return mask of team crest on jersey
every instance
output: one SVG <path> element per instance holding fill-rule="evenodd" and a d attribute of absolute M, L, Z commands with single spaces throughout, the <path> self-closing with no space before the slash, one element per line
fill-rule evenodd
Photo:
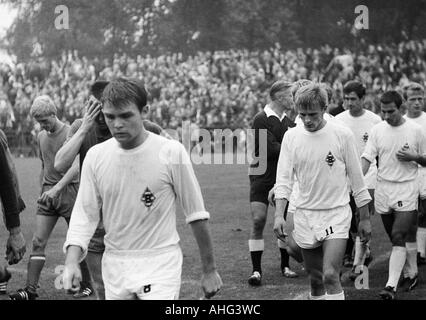
<path fill-rule="evenodd" d="M 368 133 L 365 133 L 363 137 L 363 140 L 366 144 L 368 141 L 369 137 Z"/>
<path fill-rule="evenodd" d="M 331 167 L 335 164 L 334 163 L 336 160 L 331 151 L 330 151 L 325 160 L 330 167 Z"/>
<path fill-rule="evenodd" d="M 156 198 L 149 188 L 147 187 L 145 191 L 141 197 L 141 201 L 144 202 L 145 206 L 148 208 L 150 208 L 153 204 Z"/>

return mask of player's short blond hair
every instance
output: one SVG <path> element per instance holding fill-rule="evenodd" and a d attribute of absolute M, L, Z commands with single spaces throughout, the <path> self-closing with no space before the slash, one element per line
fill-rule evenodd
<path fill-rule="evenodd" d="M 297 110 L 301 108 L 306 108 L 307 110 L 311 110 L 319 106 L 322 110 L 326 110 L 328 102 L 328 98 L 326 89 L 323 84 L 314 83 L 309 85 L 301 87 L 296 93 L 295 102 Z"/>
<path fill-rule="evenodd" d="M 292 92 L 293 100 L 295 100 L 295 97 L 298 90 L 302 87 L 309 85 L 313 83 L 311 80 L 306 79 L 302 79 L 293 83 L 292 88 Z"/>
<path fill-rule="evenodd" d="M 56 116 L 57 112 L 57 109 L 54 102 L 50 97 L 46 95 L 44 95 L 37 97 L 33 102 L 33 103 L 31 107 L 30 113 L 32 117 L 41 117 L 53 115 Z"/>
<path fill-rule="evenodd" d="M 424 87 L 420 84 L 415 82 L 412 82 L 404 88 L 404 96 L 405 100 L 408 100 L 409 95 L 409 91 L 410 92 L 422 93 L 424 96 L 425 91 Z"/>

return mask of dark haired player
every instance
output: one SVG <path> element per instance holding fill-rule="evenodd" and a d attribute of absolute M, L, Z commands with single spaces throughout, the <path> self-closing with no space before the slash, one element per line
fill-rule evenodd
<path fill-rule="evenodd" d="M 370 137 L 362 157 L 363 174 L 367 173 L 371 165 L 378 156 L 379 162 L 377 184 L 375 194 L 375 209 L 381 216 L 384 227 L 392 243 L 392 251 L 389 262 L 389 276 L 385 288 L 379 293 L 382 299 L 391 300 L 395 299 L 399 279 L 406 262 L 411 274 L 410 283 L 406 284 L 409 291 L 417 285 L 417 246 L 413 248 L 409 245 L 416 236 L 417 226 L 417 216 L 419 189 L 417 178 L 418 174 L 418 164 L 426 166 L 426 159 L 422 156 L 426 151 L 426 140 L 421 127 L 412 121 L 404 119 L 402 112 L 403 99 L 397 91 L 386 91 L 381 98 L 381 111 L 385 120 L 372 128 Z"/>
<path fill-rule="evenodd" d="M 373 127 L 383 120 L 377 115 L 363 107 L 366 90 L 365 86 L 361 83 L 357 81 L 350 81 L 345 84 L 343 91 L 344 97 L 344 106 L 346 111 L 337 115 L 335 119 L 342 123 L 353 132 L 355 139 L 357 150 L 360 157 L 363 153 Z M 355 236 L 355 256 L 353 260 L 353 267 L 350 279 L 355 280 L 357 275 L 355 272 L 357 266 L 362 265 L 368 265 L 371 261 L 371 255 L 368 243 L 361 243 L 360 237 L 357 233 L 357 228 L 359 217 L 359 213 L 357 209 L 352 194 L 351 197 L 351 205 L 352 213 L 351 234 L 349 238 L 344 260 L 344 266 L 349 267 L 349 260 L 352 265 L 352 259 L 353 243 L 352 236 Z M 375 160 L 365 177 L 367 186 L 372 199 L 374 199 L 374 193 L 377 177 L 377 168 Z M 374 214 L 374 202 L 369 203 L 370 216 Z"/>
<path fill-rule="evenodd" d="M 106 124 L 104 115 L 101 109 L 101 102 L 102 94 L 105 88 L 110 82 L 99 80 L 92 85 L 91 90 L 92 96 L 87 105 L 87 111 L 82 119 L 77 119 L 71 126 L 67 141 L 64 145 L 58 152 L 55 159 L 55 168 L 62 172 L 67 170 L 77 156 L 79 156 L 80 168 L 81 173 L 84 160 L 89 149 L 94 146 L 107 140 L 112 138 L 109 128 Z M 93 281 L 95 291 L 98 299 L 103 300 L 105 297 L 103 279 L 102 281 L 101 263 L 103 254 L 105 250 L 104 239 L 105 231 L 101 221 L 97 229 L 89 244 L 88 251 L 87 260 Z M 163 131 L 161 127 L 147 120 L 143 120 L 144 126 L 147 130 L 156 134 L 162 134 Z M 79 291 L 74 295 L 78 297 L 90 296 L 91 292 L 91 287 L 81 287 Z"/>
<path fill-rule="evenodd" d="M 86 255 L 89 242 L 102 216 L 105 232 L 105 251 L 102 261 L 102 274 L 104 282 L 106 299 L 149 299 L 178 299 L 181 282 L 182 257 L 176 225 L 176 212 L 177 200 L 181 203 L 188 224 L 190 224 L 200 250 L 203 272 L 201 283 L 206 297 L 210 298 L 220 289 L 222 282 L 215 265 L 208 225 L 209 213 L 205 211 L 202 195 L 188 155 L 181 143 L 147 132 L 143 125 L 143 119 L 147 113 L 147 92 L 137 80 L 118 79 L 109 83 L 105 89 L 102 97 L 103 109 L 107 125 L 113 138 L 95 146 L 88 151 L 82 170 L 80 186 L 64 248 L 66 255 L 65 269 L 63 274 L 64 288 L 78 287 L 81 276 L 78 263 Z"/>

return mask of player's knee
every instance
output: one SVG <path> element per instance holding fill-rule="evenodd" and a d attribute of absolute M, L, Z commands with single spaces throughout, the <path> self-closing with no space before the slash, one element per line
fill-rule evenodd
<path fill-rule="evenodd" d="M 324 286 L 323 275 L 321 271 L 317 270 L 307 270 L 307 271 L 309 275 L 311 286 L 313 289 L 317 289 L 325 287 Z"/>
<path fill-rule="evenodd" d="M 47 243 L 47 239 L 43 239 L 39 237 L 34 236 L 32 240 L 32 249 L 33 253 L 44 253 Z"/>
<path fill-rule="evenodd" d="M 263 231 L 264 228 L 266 223 L 266 216 L 260 215 L 256 215 L 253 219 L 253 229 L 256 231 Z"/>
<path fill-rule="evenodd" d="M 392 236 L 391 234 L 392 242 L 393 246 L 398 246 L 405 247 L 406 240 L 407 236 L 407 233 L 406 232 L 398 231 L 392 231 Z"/>
<path fill-rule="evenodd" d="M 303 258 L 302 253 L 300 248 L 293 239 L 289 239 L 292 237 L 289 237 L 288 245 L 287 250 L 290 256 L 294 258 L 296 261 L 300 263 L 303 262 Z"/>
<path fill-rule="evenodd" d="M 333 286 L 339 283 L 340 279 L 339 278 L 339 271 L 331 267 L 324 269 L 324 284 L 327 286 Z"/>

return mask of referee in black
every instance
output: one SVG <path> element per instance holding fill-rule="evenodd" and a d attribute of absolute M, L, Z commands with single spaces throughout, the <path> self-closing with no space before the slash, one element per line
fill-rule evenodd
<path fill-rule="evenodd" d="M 249 242 L 248 242 L 253 268 L 252 273 L 248 280 L 249 284 L 253 286 L 257 286 L 261 285 L 262 273 L 261 260 L 264 249 L 264 244 L 263 231 L 266 223 L 268 207 L 268 193 L 273 188 L 275 183 L 277 166 L 282 140 L 286 131 L 290 128 L 296 125 L 289 117 L 290 113 L 293 112 L 292 84 L 285 81 L 277 81 L 272 86 L 269 93 L 270 101 L 265 107 L 263 111 L 259 112 L 254 118 L 252 128 L 255 134 L 255 147 L 253 161 L 250 166 L 249 179 L 250 177 L 250 206 L 252 217 L 252 227 Z M 278 244 L 281 255 L 281 269 L 284 277 L 297 277 L 297 274 L 289 268 L 289 256 L 282 241 L 278 239 Z M 264 159 L 267 158 L 267 163 L 266 172 L 258 174 L 260 163 L 257 159 Z M 260 145 L 264 139 L 260 139 L 263 135 L 267 136 L 266 154 L 264 154 L 265 147 Z"/>

